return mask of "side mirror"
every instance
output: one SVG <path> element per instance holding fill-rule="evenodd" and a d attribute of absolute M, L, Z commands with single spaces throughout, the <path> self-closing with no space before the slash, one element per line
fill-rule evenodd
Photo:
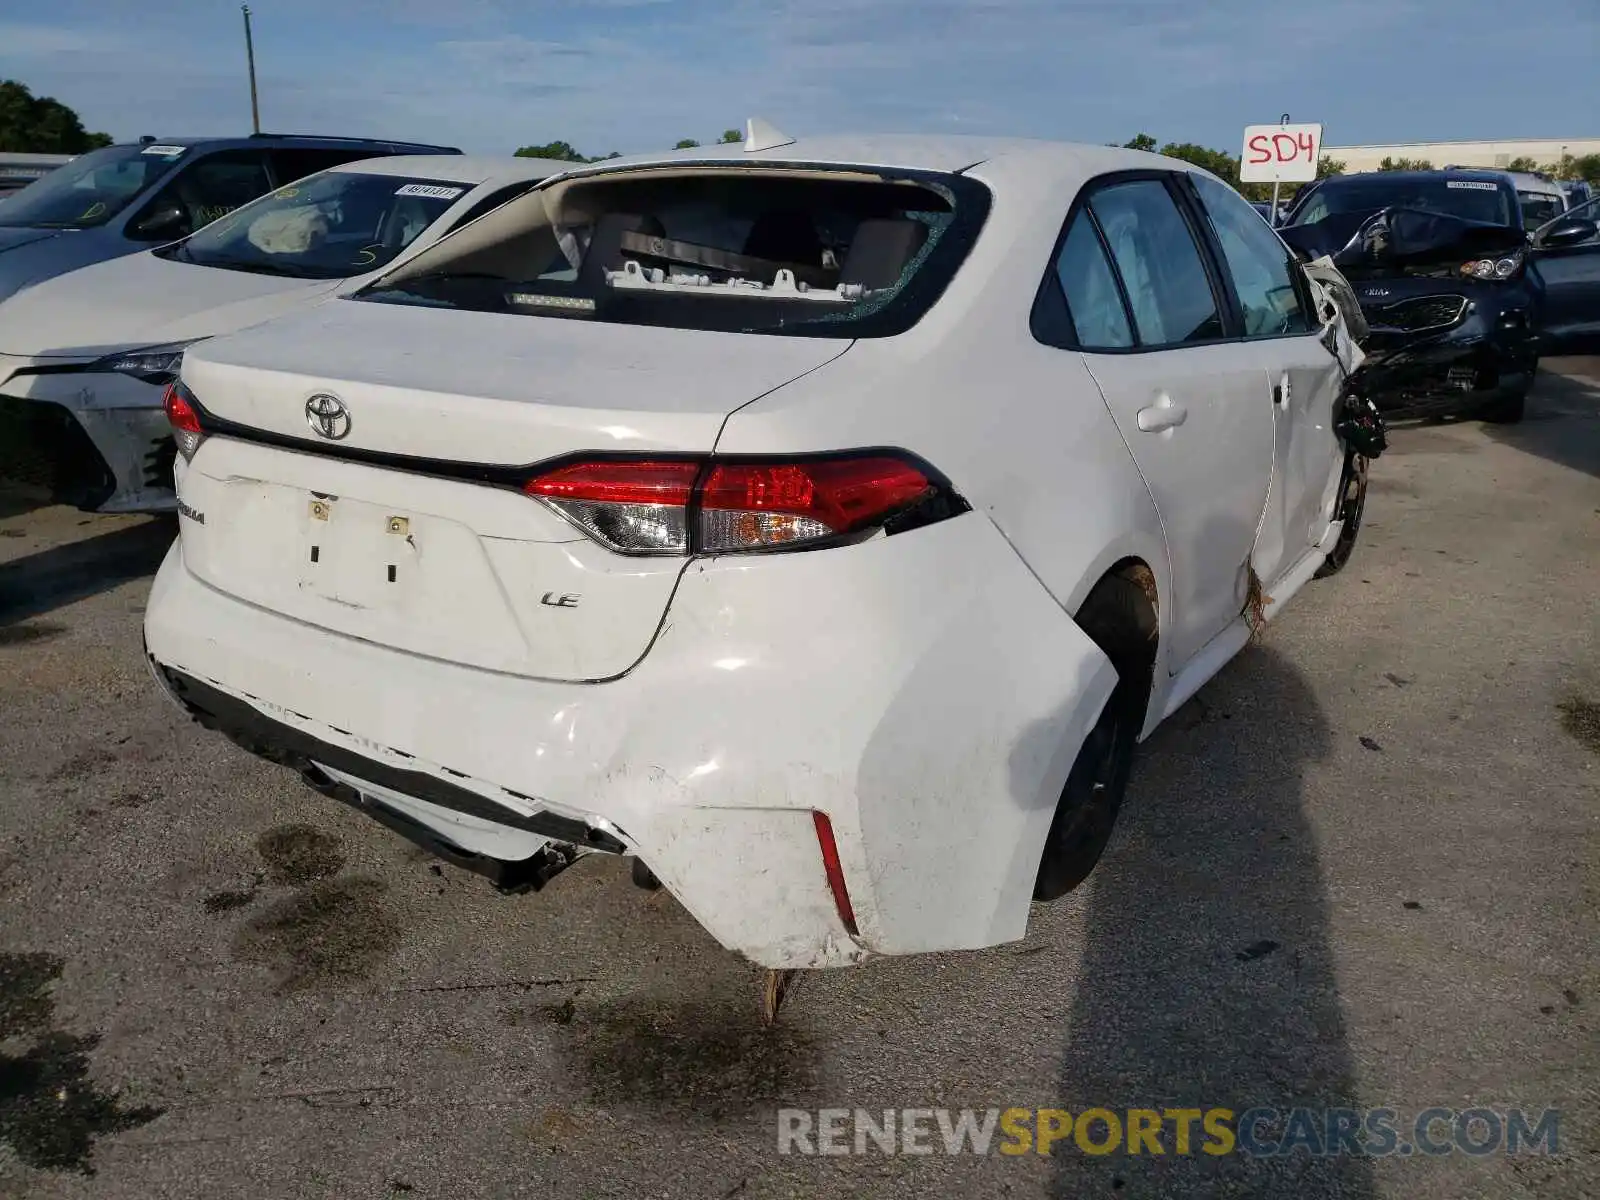
<path fill-rule="evenodd" d="M 176 203 L 161 204 L 143 216 L 130 230 L 133 236 L 148 239 L 175 239 L 191 232 L 189 218 L 185 209 Z"/>
<path fill-rule="evenodd" d="M 1539 232 L 1536 243 L 1539 247 L 1558 248 L 1580 244 L 1596 237 L 1600 232 L 1600 224 L 1593 220 L 1574 217 L 1559 218 Z"/>

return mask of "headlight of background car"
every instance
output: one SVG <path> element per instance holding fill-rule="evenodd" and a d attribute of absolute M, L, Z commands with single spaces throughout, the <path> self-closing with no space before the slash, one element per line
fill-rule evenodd
<path fill-rule="evenodd" d="M 127 374 L 151 384 L 164 385 L 175 379 L 180 369 L 184 350 L 200 338 L 184 342 L 126 350 L 103 358 L 92 364 L 89 370 L 96 372 L 113 372 Z"/>
<path fill-rule="evenodd" d="M 1462 275 L 1485 280 L 1506 280 L 1516 275 L 1523 265 L 1524 254 L 1520 249 L 1504 257 L 1473 260 L 1462 264 L 1460 271 Z"/>

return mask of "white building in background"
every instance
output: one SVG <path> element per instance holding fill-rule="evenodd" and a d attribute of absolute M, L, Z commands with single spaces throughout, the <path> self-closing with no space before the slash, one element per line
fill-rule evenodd
<path fill-rule="evenodd" d="M 1348 173 L 1376 170 L 1384 158 L 1424 160 L 1439 168 L 1449 165 L 1504 169 L 1516 158 L 1532 158 L 1537 164 L 1558 163 L 1564 154 L 1579 157 L 1600 153 L 1600 138 L 1572 138 L 1487 141 L 1451 141 L 1428 143 L 1423 142 L 1357 146 L 1322 145 L 1321 153 L 1324 157 L 1345 162 Z"/>

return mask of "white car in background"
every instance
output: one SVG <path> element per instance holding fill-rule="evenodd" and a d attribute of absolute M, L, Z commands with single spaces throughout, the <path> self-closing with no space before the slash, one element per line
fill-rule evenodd
<path fill-rule="evenodd" d="M 153 583 L 144 632 L 156 677 L 190 714 L 434 850 L 509 887 L 531 886 L 588 851 L 633 856 L 641 883 L 665 885 L 720 943 L 769 968 L 836 967 L 874 956 L 989 946 L 1024 936 L 1031 900 L 1057 897 L 1087 876 L 1109 838 L 1136 742 L 1182 704 L 1309 580 L 1348 558 L 1365 488 L 1335 430 L 1346 376 L 1361 360 L 1335 303 L 1237 192 L 1187 163 L 1120 148 L 954 138 L 790 140 L 754 122 L 746 144 L 584 167 L 511 203 L 387 273 L 357 295 L 191 349 L 167 402 L 179 443 L 180 536 Z"/>
<path fill-rule="evenodd" d="M 355 287 L 567 166 L 554 160 L 439 155 L 386 157 L 349 162 L 279 188 L 179 241 L 155 250 L 95 264 L 38 284 L 0 304 L 0 398 L 25 419 L 35 454 L 46 459 L 58 499 L 96 512 L 159 511 L 173 508 L 171 432 L 162 409 L 162 396 L 186 348 L 205 338 L 241 329 L 294 309 L 310 307 Z"/>

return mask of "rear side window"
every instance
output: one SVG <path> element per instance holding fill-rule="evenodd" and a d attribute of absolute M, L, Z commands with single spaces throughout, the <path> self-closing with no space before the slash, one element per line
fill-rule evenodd
<path fill-rule="evenodd" d="M 1191 175 L 1192 179 L 1219 243 L 1241 307 L 1246 337 L 1269 337 L 1307 333 L 1310 329 L 1299 293 L 1294 284 L 1289 251 L 1264 220 L 1235 190 L 1207 176 Z"/>
<path fill-rule="evenodd" d="M 1121 296 L 1100 240 L 1087 210 L 1080 210 L 1064 240 L 1056 266 L 1056 275 L 1067 301 L 1069 317 L 1078 347 L 1085 349 L 1121 349 L 1133 346 L 1133 337 Z"/>
<path fill-rule="evenodd" d="M 274 171 L 279 185 L 287 184 L 320 171 L 349 162 L 377 156 L 369 149 L 278 149 L 271 152 Z"/>
<path fill-rule="evenodd" d="M 1142 179 L 1108 186 L 1094 193 L 1089 204 L 1102 230 L 1129 300 L 1140 346 L 1161 347 L 1220 338 L 1224 330 L 1211 284 L 1190 229 L 1165 185 L 1156 179 Z"/>

